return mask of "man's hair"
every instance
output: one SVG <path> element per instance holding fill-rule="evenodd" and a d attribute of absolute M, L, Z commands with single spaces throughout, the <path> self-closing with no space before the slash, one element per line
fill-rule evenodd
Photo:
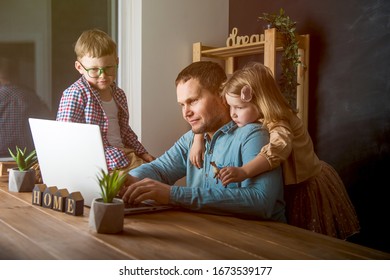
<path fill-rule="evenodd" d="M 74 50 L 78 60 L 79 59 L 87 55 L 94 57 L 100 57 L 109 55 L 113 55 L 117 58 L 117 45 L 108 34 L 98 29 L 92 29 L 83 32 L 78 39 L 75 45 Z"/>
<path fill-rule="evenodd" d="M 176 86 L 180 83 L 184 83 L 191 79 L 196 79 L 200 84 L 203 88 L 208 90 L 212 93 L 217 95 L 220 93 L 222 84 L 226 79 L 226 75 L 222 67 L 217 63 L 209 61 L 198 61 L 200 62 L 195 62 L 191 64 L 182 70 L 178 75 L 175 82 Z"/>

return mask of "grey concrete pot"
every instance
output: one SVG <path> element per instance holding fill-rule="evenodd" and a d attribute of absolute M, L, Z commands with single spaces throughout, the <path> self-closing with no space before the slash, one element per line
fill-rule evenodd
<path fill-rule="evenodd" d="M 9 191 L 14 192 L 32 192 L 33 189 L 35 185 L 35 178 L 36 174 L 34 169 L 30 169 L 26 171 L 21 171 L 20 172 L 18 168 L 14 168 L 9 171 Z"/>
<path fill-rule="evenodd" d="M 93 200 L 90 211 L 89 218 L 89 227 L 94 230 L 98 233 L 118 233 L 123 230 L 124 218 L 124 202 L 120 199 L 114 199 L 112 203 L 104 203 L 101 197 Z"/>

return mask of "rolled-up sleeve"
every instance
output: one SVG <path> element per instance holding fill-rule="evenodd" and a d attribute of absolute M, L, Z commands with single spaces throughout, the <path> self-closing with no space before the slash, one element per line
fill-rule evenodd
<path fill-rule="evenodd" d="M 278 123 L 278 125 L 272 124 L 269 126 L 270 140 L 266 145 L 261 148 L 260 154 L 265 157 L 268 161 L 272 169 L 281 165 L 281 163 L 287 159 L 291 153 L 292 149 L 292 142 L 293 134 L 290 127 L 287 123 L 281 124 L 283 123 Z"/>

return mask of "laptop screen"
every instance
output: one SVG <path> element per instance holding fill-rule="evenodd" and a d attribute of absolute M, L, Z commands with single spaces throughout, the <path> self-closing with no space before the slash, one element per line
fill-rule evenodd
<path fill-rule="evenodd" d="M 93 199 L 100 196 L 100 190 L 96 176 L 99 174 L 101 169 L 107 171 L 103 145 L 100 129 L 98 125 L 76 123 L 30 118 L 29 121 L 43 181 L 48 186 L 56 186 L 60 189 L 65 188 L 70 192 L 80 191 L 84 198 L 84 204 L 89 207 Z"/>

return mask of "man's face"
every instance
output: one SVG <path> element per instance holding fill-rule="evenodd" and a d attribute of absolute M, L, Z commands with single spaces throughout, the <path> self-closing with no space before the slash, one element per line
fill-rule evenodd
<path fill-rule="evenodd" d="M 186 82 L 179 83 L 177 87 L 177 100 L 182 108 L 183 117 L 191 126 L 193 133 L 207 133 L 212 134 L 216 131 L 229 120 L 229 116 L 227 108 L 222 102 L 222 99 L 218 96 L 214 95 L 206 89 L 203 89 L 196 79 L 191 79 Z"/>

